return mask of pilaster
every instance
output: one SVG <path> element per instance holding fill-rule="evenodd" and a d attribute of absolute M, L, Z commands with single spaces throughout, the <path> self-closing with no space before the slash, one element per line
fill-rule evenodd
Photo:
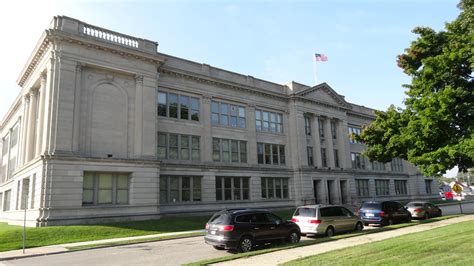
<path fill-rule="evenodd" d="M 36 137 L 35 144 L 36 146 L 35 151 L 35 155 L 39 155 L 44 151 L 43 146 L 43 126 L 45 122 L 44 119 L 45 112 L 44 108 L 45 108 L 46 86 L 46 74 L 42 73 L 40 78 L 39 99 L 38 115 L 36 133 Z"/>
<path fill-rule="evenodd" d="M 135 75 L 135 104 L 134 136 L 134 158 L 140 158 L 142 154 L 143 132 L 143 75 Z"/>
<path fill-rule="evenodd" d="M 326 146 L 326 150 L 327 166 L 330 168 L 334 168 L 334 148 L 332 135 L 331 128 L 331 119 L 329 118 L 327 118 L 324 120 L 325 124 L 325 130 Z"/>
<path fill-rule="evenodd" d="M 246 112 L 247 119 L 247 125 L 246 125 L 248 132 L 248 145 L 247 149 L 248 163 L 256 163 L 257 161 L 257 146 L 256 117 L 255 119 L 256 105 L 254 104 L 249 104 L 247 108 L 248 112 Z"/>
<path fill-rule="evenodd" d="M 81 124 L 80 125 L 81 104 L 82 78 L 83 65 L 78 62 L 75 69 L 75 73 L 74 100 L 73 128 L 72 149 L 73 153 L 79 153 L 79 148 L 80 138 L 79 140 Z"/>
<path fill-rule="evenodd" d="M 211 108 L 212 96 L 207 94 L 202 96 L 202 103 L 200 107 L 200 120 L 203 125 L 204 133 L 201 137 L 201 160 L 205 162 L 212 162 L 212 135 L 211 112 Z"/>
<path fill-rule="evenodd" d="M 29 161 L 33 158 L 34 154 L 34 150 L 35 148 L 34 143 L 36 124 L 36 120 L 37 98 L 37 94 L 38 94 L 37 90 L 32 90 L 29 92 L 30 96 L 30 104 L 28 112 L 28 121 L 27 123 L 28 125 L 26 143 L 26 154 L 25 158 L 26 158 L 25 162 Z"/>

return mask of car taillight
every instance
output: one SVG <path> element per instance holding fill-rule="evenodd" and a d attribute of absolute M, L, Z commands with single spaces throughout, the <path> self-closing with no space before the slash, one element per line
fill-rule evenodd
<path fill-rule="evenodd" d="M 384 217 L 385 216 L 385 212 L 383 211 L 380 212 L 380 217 Z"/>
<path fill-rule="evenodd" d="M 210 224 L 206 223 L 205 228 L 206 230 L 209 229 L 209 225 Z"/>
<path fill-rule="evenodd" d="M 317 220 L 311 219 L 313 220 L 309 220 L 308 223 L 315 224 L 320 224 L 321 222 L 321 220 Z"/>
<path fill-rule="evenodd" d="M 233 225 L 223 225 L 219 227 L 220 231 L 233 231 L 234 227 Z"/>
<path fill-rule="evenodd" d="M 416 212 L 421 212 L 424 210 L 421 208 L 417 208 L 413 211 Z"/>
<path fill-rule="evenodd" d="M 299 220 L 295 218 L 292 218 L 291 221 L 297 223 L 295 222 L 299 222 Z"/>

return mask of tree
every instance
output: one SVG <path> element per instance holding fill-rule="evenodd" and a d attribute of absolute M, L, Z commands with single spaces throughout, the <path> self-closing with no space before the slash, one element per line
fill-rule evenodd
<path fill-rule="evenodd" d="M 398 56 L 397 61 L 399 67 L 412 78 L 411 84 L 404 85 L 407 89 L 406 93 L 407 97 L 404 102 L 406 108 L 397 108 L 391 105 L 386 112 L 376 112 L 376 118 L 374 122 L 364 128 L 360 136 L 354 136 L 354 138 L 367 144 L 368 148 L 365 154 L 370 159 L 388 163 L 393 157 L 400 157 L 418 166 L 423 174 L 427 176 L 434 176 L 439 175 L 456 166 L 463 172 L 474 166 L 474 134 L 473 130 L 474 118 L 474 89 L 473 85 L 474 51 L 474 0 L 462 0 L 458 5 L 461 11 L 460 15 L 452 22 L 445 25 L 445 31 L 437 32 L 427 27 L 417 27 L 412 31 L 419 36 L 403 54 Z"/>

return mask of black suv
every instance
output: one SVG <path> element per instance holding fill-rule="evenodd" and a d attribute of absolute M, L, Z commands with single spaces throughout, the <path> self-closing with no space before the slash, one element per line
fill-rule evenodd
<path fill-rule="evenodd" d="M 220 250 L 227 249 L 235 249 L 240 252 L 248 252 L 258 244 L 264 244 L 269 242 L 285 240 L 290 243 L 297 243 L 300 239 L 300 230 L 297 224 L 290 221 L 284 221 L 274 214 L 267 210 L 247 209 L 236 209 L 232 210 L 223 210 L 213 215 L 206 225 L 206 234 L 204 238 L 206 243 L 211 245 L 215 248 Z"/>
<path fill-rule="evenodd" d="M 390 225 L 399 222 L 411 222 L 411 213 L 404 206 L 397 202 L 391 201 L 385 201 L 379 202 L 371 201 L 369 202 L 364 202 L 359 210 L 359 216 L 365 225 L 371 224 Z"/>

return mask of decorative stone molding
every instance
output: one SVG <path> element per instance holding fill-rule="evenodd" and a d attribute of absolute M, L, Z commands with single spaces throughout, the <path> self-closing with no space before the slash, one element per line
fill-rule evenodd
<path fill-rule="evenodd" d="M 136 83 L 138 86 L 142 86 L 143 84 L 144 76 L 142 75 L 135 75 L 135 79 Z"/>
<path fill-rule="evenodd" d="M 205 94 L 201 97 L 203 97 L 204 103 L 209 104 L 212 102 L 212 95 L 208 94 Z"/>

